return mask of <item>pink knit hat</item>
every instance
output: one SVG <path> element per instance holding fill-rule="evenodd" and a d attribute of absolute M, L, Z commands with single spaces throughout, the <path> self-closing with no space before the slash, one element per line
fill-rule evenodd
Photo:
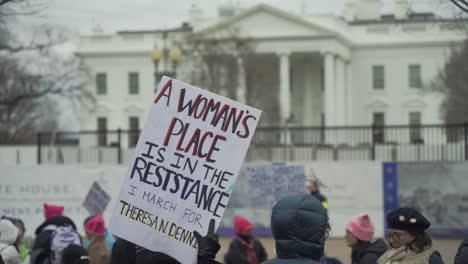
<path fill-rule="evenodd" d="M 84 226 L 85 231 L 92 234 L 103 234 L 104 232 L 105 223 L 102 215 L 97 215 L 86 222 Z"/>
<path fill-rule="evenodd" d="M 44 215 L 46 219 L 53 217 L 53 216 L 57 216 L 62 215 L 64 208 L 63 206 L 52 205 L 45 203 L 44 204 Z"/>
<path fill-rule="evenodd" d="M 246 218 L 239 216 L 235 216 L 234 219 L 234 232 L 237 234 L 241 233 L 243 231 L 247 231 L 252 229 L 253 227 L 251 223 Z"/>
<path fill-rule="evenodd" d="M 351 219 L 347 225 L 346 229 L 350 232 L 357 238 L 360 240 L 365 241 L 372 241 L 374 232 L 374 226 L 370 219 L 371 218 L 367 215 L 361 215 L 355 217 Z"/>

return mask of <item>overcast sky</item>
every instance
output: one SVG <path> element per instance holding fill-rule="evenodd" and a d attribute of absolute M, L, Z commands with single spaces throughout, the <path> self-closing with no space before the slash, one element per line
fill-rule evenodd
<path fill-rule="evenodd" d="M 212 17 L 217 16 L 217 7 L 223 4 L 234 3 L 246 8 L 261 3 L 266 3 L 292 13 L 299 13 L 304 5 L 308 13 L 332 13 L 341 14 L 345 0 L 247 0 L 175 0 L 55 0 L 42 0 L 46 6 L 43 11 L 41 20 L 50 23 L 64 25 L 82 34 L 90 34 L 94 25 L 100 25 L 107 33 L 128 29 L 150 29 L 157 28 L 162 29 L 178 26 L 183 22 L 189 20 L 188 11 L 191 5 L 195 4 L 204 10 L 204 14 Z M 436 10 L 437 4 L 442 0 L 411 0 L 413 9 L 420 11 Z M 391 13 L 393 0 L 384 0 L 384 12 Z"/>

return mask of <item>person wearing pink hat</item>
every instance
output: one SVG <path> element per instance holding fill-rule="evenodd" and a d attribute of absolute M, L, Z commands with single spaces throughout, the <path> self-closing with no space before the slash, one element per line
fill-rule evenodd
<path fill-rule="evenodd" d="M 351 257 L 351 264 L 376 264 L 379 257 L 385 253 L 388 249 L 388 247 L 384 240 L 380 238 L 376 240 L 373 240 L 374 230 L 374 226 L 369 216 L 367 215 L 360 215 L 351 219 L 348 223 L 346 227 L 346 235 L 345 237 L 347 245 L 352 248 Z"/>
<path fill-rule="evenodd" d="M 110 251 L 105 239 L 104 228 L 105 230 L 105 224 L 104 219 L 102 215 L 96 215 L 84 223 L 84 228 L 86 235 L 89 240 L 88 251 L 91 264 L 110 264 Z"/>
<path fill-rule="evenodd" d="M 60 216 L 63 214 L 64 208 L 63 206 L 53 205 L 45 203 L 43 204 L 44 208 L 44 215 L 46 219 L 48 219 L 55 216 Z"/>
<path fill-rule="evenodd" d="M 225 264 L 259 264 L 267 260 L 267 255 L 265 249 L 259 241 L 254 239 L 251 231 L 253 226 L 246 218 L 239 216 L 234 216 L 234 228 L 235 236 L 231 243 L 228 251 L 225 256 Z"/>

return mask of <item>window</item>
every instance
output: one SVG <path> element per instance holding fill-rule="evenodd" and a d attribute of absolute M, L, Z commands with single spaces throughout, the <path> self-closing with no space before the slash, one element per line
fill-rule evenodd
<path fill-rule="evenodd" d="M 421 113 L 419 112 L 410 112 L 409 115 L 410 135 L 410 142 L 413 143 L 422 143 L 423 140 L 421 136 Z"/>
<path fill-rule="evenodd" d="M 135 72 L 131 72 L 128 74 L 129 88 L 129 94 L 138 94 L 139 92 L 139 73 Z"/>
<path fill-rule="evenodd" d="M 139 118 L 137 117 L 129 117 L 129 137 L 128 141 L 129 147 L 135 147 L 138 141 L 139 135 Z"/>
<path fill-rule="evenodd" d="M 419 65 L 409 65 L 408 69 L 409 77 L 409 87 L 412 88 L 421 88 L 422 84 L 421 77 L 421 66 Z"/>
<path fill-rule="evenodd" d="M 384 66 L 382 65 L 376 65 L 372 67 L 373 83 L 373 89 L 384 89 L 385 78 L 384 75 Z"/>
<path fill-rule="evenodd" d="M 385 114 L 382 112 L 374 112 L 373 115 L 373 121 L 372 125 L 373 127 L 372 131 L 373 135 L 373 142 L 376 143 L 384 143 L 385 139 L 384 131 L 385 121 Z"/>
<path fill-rule="evenodd" d="M 98 119 L 97 117 L 97 121 L 98 139 L 98 146 L 106 146 L 107 144 L 107 118 L 103 117 L 99 117 Z"/>
<path fill-rule="evenodd" d="M 96 76 L 96 80 L 97 94 L 100 95 L 105 95 L 107 92 L 107 74 L 105 73 L 98 73 Z"/>

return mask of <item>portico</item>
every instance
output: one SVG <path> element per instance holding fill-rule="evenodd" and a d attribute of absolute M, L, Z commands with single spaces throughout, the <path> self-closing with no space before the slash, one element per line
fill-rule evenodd
<path fill-rule="evenodd" d="M 321 26 L 265 5 L 260 5 L 248 11 L 216 24 L 195 33 L 206 38 L 222 38 L 223 32 L 234 28 L 241 36 L 251 40 L 253 47 L 253 53 L 248 56 L 255 56 L 256 66 L 249 65 L 246 69 L 246 64 L 241 56 L 237 57 L 238 88 L 236 92 L 236 100 L 260 107 L 248 95 L 252 94 L 251 89 L 264 90 L 268 82 L 260 80 L 264 74 L 274 79 L 269 83 L 271 90 L 267 96 L 276 102 L 276 117 L 272 116 L 263 121 L 282 126 L 344 126 L 350 123 L 349 96 L 351 88 L 350 82 L 351 70 L 350 52 L 345 39 L 334 32 Z"/>

